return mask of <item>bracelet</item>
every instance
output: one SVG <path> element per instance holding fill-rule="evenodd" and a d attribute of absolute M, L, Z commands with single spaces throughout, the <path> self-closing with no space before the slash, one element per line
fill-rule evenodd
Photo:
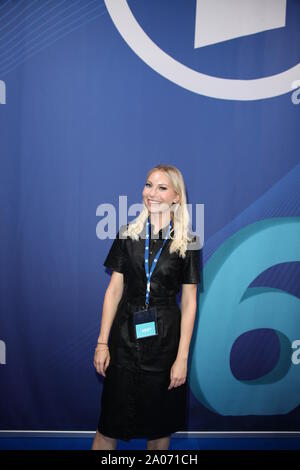
<path fill-rule="evenodd" d="M 101 344 L 108 345 L 108 343 L 100 342 L 98 340 L 97 344 Z"/>
<path fill-rule="evenodd" d="M 99 348 L 98 347 L 98 345 L 102 344 L 107 346 L 108 349 L 109 347 L 107 343 L 97 343 L 97 345 L 95 349 Z"/>

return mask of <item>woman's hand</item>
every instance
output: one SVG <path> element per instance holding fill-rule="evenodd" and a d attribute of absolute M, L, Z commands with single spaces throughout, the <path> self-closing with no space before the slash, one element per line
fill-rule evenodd
<path fill-rule="evenodd" d="M 187 360 L 185 359 L 179 359 L 177 358 L 173 365 L 171 369 L 170 376 L 171 381 L 168 390 L 172 389 L 173 387 L 177 387 L 185 383 L 187 374 Z"/>
<path fill-rule="evenodd" d="M 98 373 L 106 377 L 105 371 L 109 365 L 110 361 L 110 355 L 108 346 L 103 346 L 99 345 L 96 349 L 95 351 L 94 360 L 94 365 Z"/>

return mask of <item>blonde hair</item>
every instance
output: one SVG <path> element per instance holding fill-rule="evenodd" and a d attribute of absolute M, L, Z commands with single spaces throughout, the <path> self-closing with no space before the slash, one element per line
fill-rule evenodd
<path fill-rule="evenodd" d="M 169 178 L 172 188 L 180 197 L 179 203 L 174 203 L 170 209 L 170 213 L 173 225 L 170 235 L 170 239 L 173 240 L 170 245 L 169 253 L 178 252 L 180 257 L 185 258 L 188 242 L 193 241 L 193 236 L 188 233 L 190 221 L 189 212 L 188 214 L 187 206 L 186 191 L 183 177 L 179 169 L 174 166 L 170 165 L 159 164 L 150 170 L 147 175 L 147 179 L 153 172 L 158 170 L 166 173 Z M 138 217 L 128 224 L 128 228 L 123 233 L 124 236 L 128 236 L 134 240 L 139 240 L 139 235 L 142 231 L 145 223 L 149 215 L 148 209 L 143 201 L 143 208 Z"/>

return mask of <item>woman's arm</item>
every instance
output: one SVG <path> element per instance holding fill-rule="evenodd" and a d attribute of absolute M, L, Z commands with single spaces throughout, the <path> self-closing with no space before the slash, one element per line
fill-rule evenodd
<path fill-rule="evenodd" d="M 124 286 L 124 278 L 123 274 L 119 272 L 113 271 L 111 277 L 110 282 L 106 290 L 103 303 L 102 315 L 100 331 L 98 339 L 99 342 L 108 343 L 108 340 L 112 324 L 115 317 L 118 305 L 122 297 Z"/>
<path fill-rule="evenodd" d="M 180 338 L 177 355 L 176 359 L 171 369 L 170 376 L 171 381 L 168 390 L 181 385 L 185 383 L 187 374 L 187 365 L 189 352 L 189 348 L 194 326 L 197 304 L 196 296 L 197 292 L 197 284 L 182 284 L 181 311 L 181 325 Z"/>
<path fill-rule="evenodd" d="M 192 336 L 194 325 L 196 313 L 197 305 L 197 284 L 182 284 L 181 309 L 181 328 L 180 339 L 177 356 L 177 359 L 182 359 L 186 360 L 188 359 L 190 343 Z"/>

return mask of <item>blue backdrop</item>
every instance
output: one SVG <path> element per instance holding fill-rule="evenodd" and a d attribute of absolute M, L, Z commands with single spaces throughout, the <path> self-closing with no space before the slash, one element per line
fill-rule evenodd
<path fill-rule="evenodd" d="M 103 203 L 116 208 L 116 230 L 119 226 L 119 196 L 126 195 L 128 205 L 141 202 L 146 172 L 159 162 L 178 165 L 186 181 L 189 204 L 205 204 L 205 239 L 202 252 L 203 281 L 199 289 L 199 305 L 190 354 L 188 431 L 300 431 L 300 367 L 295 340 L 300 340 L 300 168 L 299 149 L 300 95 L 294 81 L 300 80 L 300 2 L 296 0 L 274 0 L 271 11 L 266 1 L 249 10 L 247 17 L 272 17 L 275 10 L 284 18 L 284 25 L 274 25 L 259 32 L 249 32 L 195 48 L 195 25 L 209 9 L 209 2 L 192 0 L 71 0 L 0 1 L 0 190 L 1 226 L 0 263 L 0 425 L 2 430 L 96 430 L 103 379 L 94 371 L 93 356 L 100 325 L 103 298 L 110 276 L 102 265 L 113 240 L 100 238 Z M 246 23 L 232 0 L 228 2 L 229 19 L 217 23 L 218 9 L 210 20 L 210 32 Z"/>

